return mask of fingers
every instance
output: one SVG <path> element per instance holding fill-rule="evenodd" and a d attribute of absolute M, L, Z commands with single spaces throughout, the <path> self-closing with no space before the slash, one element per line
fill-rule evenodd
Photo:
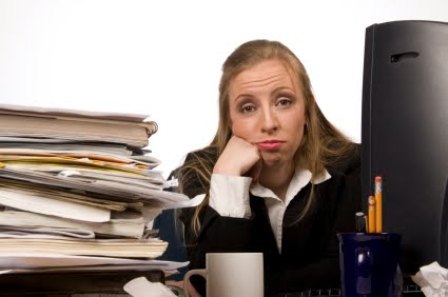
<path fill-rule="evenodd" d="M 256 146 L 241 138 L 236 136 L 232 136 L 221 155 L 220 155 L 216 164 L 213 171 L 215 173 L 239 176 L 246 175 L 252 168 L 260 159 L 260 155 L 257 147 Z"/>
<path fill-rule="evenodd" d="M 186 290 L 188 291 L 188 296 L 193 297 L 201 297 L 201 295 L 199 294 L 191 283 L 187 281 L 185 287 L 184 286 L 184 280 L 178 281 L 169 280 L 165 282 L 165 286 L 166 285 L 172 288 L 171 289 L 175 288 L 179 290 L 177 291 L 180 293 L 182 293 L 184 288 Z M 185 295 L 181 294 L 181 296 L 183 296 Z"/>

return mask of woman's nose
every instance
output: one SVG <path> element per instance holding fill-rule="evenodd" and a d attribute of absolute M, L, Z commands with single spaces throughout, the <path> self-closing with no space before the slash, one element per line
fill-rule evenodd
<path fill-rule="evenodd" d="M 277 116 L 274 111 L 270 108 L 266 108 L 263 112 L 262 121 L 262 129 L 264 132 L 271 133 L 274 131 L 276 131 L 278 128 L 278 120 Z"/>

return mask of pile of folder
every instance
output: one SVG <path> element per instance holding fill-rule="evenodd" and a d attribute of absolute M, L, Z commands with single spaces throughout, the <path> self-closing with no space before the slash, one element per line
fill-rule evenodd
<path fill-rule="evenodd" d="M 148 149 L 149 139 L 157 130 L 156 122 L 147 120 L 147 116 L 112 113 L 102 113 L 38 108 L 10 105 L 0 105 L 0 270 L 41 269 L 85 269 L 102 266 L 112 270 L 118 267 L 154 267 L 166 270 L 176 270 L 180 265 L 153 260 L 163 254 L 167 247 L 167 243 L 159 239 L 156 230 L 152 230 L 150 222 L 164 209 L 192 206 L 195 202 L 181 194 L 164 190 L 166 182 L 160 172 L 156 170 L 159 160 L 153 157 Z"/>

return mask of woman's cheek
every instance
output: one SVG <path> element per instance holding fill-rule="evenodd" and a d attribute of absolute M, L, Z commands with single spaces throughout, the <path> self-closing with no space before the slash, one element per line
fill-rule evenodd
<path fill-rule="evenodd" d="M 255 131 L 250 123 L 249 123 L 242 121 L 235 121 L 233 125 L 232 126 L 232 131 L 234 135 L 239 137 L 249 142 L 251 142 L 251 137 L 252 139 L 255 135 Z"/>

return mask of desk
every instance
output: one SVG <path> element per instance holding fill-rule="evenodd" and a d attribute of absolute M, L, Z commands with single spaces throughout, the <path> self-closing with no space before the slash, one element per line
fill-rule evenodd
<path fill-rule="evenodd" d="M 69 272 L 57 273 L 53 272 L 49 273 L 26 273 L 8 274 L 0 275 L 0 296 L 16 297 L 23 296 L 50 296 L 54 297 L 85 296 L 92 294 L 113 294 L 110 296 L 128 296 L 123 290 L 123 286 L 129 281 L 135 278 L 143 276 L 153 282 L 165 282 L 164 272 L 157 270 L 151 270 L 149 271 L 107 271 Z"/>
<path fill-rule="evenodd" d="M 342 293 L 340 289 L 315 289 L 311 290 L 307 290 L 302 292 L 289 293 L 279 294 L 274 297 L 334 297 L 341 297 Z M 403 286 L 403 292 L 402 297 L 424 297 L 424 295 L 419 288 L 409 277 L 405 277 L 403 281 L 404 281 Z"/>

